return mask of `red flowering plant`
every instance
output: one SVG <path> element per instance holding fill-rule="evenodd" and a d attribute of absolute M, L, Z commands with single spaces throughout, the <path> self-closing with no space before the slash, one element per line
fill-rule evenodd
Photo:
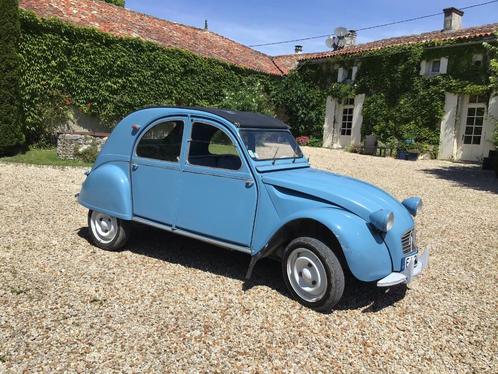
<path fill-rule="evenodd" d="M 310 141 L 310 137 L 308 136 L 300 136 L 296 138 L 297 143 L 301 146 L 307 146 Z"/>

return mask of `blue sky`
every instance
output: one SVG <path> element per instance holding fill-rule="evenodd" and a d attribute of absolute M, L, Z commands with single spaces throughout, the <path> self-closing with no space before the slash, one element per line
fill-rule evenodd
<path fill-rule="evenodd" d="M 483 2 L 486 0 L 420 0 L 416 1 L 376 0 L 341 1 L 333 0 L 310 0 L 306 1 L 288 0 L 256 0 L 252 1 L 214 0 L 194 1 L 126 0 L 126 7 L 130 9 L 172 21 L 203 28 L 204 19 L 208 19 L 210 30 L 247 45 L 299 38 L 330 33 L 338 26 L 354 29 L 438 12 L 447 7 L 454 6 L 458 8 Z M 442 14 L 432 18 L 361 32 L 357 35 L 359 43 L 395 36 L 411 34 L 442 29 L 443 19 Z M 498 2 L 481 7 L 466 10 L 463 19 L 463 27 L 498 22 Z M 268 54 L 275 55 L 292 53 L 294 43 L 265 47 L 255 48 Z M 327 50 L 323 39 L 301 42 L 305 53 Z"/>

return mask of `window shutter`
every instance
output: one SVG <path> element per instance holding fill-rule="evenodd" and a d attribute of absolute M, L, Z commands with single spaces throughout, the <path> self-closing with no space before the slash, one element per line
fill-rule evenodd
<path fill-rule="evenodd" d="M 338 75 L 337 82 L 341 83 L 341 81 L 342 83 L 345 77 L 345 69 L 341 67 L 338 70 Z"/>
<path fill-rule="evenodd" d="M 427 62 L 426 60 L 422 60 L 420 64 L 420 75 L 424 75 L 426 74 L 426 70 Z"/>
<path fill-rule="evenodd" d="M 353 66 L 352 71 L 352 80 L 353 82 L 356 78 L 357 73 L 358 69 L 358 66 Z"/>
<path fill-rule="evenodd" d="M 440 60 L 440 69 L 439 73 L 442 74 L 446 74 L 447 72 L 448 62 L 448 58 L 446 57 L 442 57 Z"/>

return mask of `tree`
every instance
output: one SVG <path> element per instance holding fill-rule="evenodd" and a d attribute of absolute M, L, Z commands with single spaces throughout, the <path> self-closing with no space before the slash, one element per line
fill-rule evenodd
<path fill-rule="evenodd" d="M 105 2 L 113 4 L 117 6 L 119 6 L 124 7 L 125 5 L 125 0 L 104 0 Z"/>
<path fill-rule="evenodd" d="M 20 97 L 19 76 L 19 56 L 18 52 L 20 36 L 20 26 L 18 4 L 18 0 L 0 0 L 0 110 L 0 154 L 5 154 L 12 153 L 20 147 L 24 142 L 24 136 L 21 127 L 21 122 L 22 110 Z"/>

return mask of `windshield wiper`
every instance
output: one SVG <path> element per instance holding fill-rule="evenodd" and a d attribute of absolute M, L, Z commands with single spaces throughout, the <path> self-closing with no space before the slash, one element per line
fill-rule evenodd
<path fill-rule="evenodd" d="M 279 150 L 279 147 L 277 147 L 275 152 L 273 156 L 273 157 L 272 165 L 275 165 L 276 159 L 277 154 Z"/>

